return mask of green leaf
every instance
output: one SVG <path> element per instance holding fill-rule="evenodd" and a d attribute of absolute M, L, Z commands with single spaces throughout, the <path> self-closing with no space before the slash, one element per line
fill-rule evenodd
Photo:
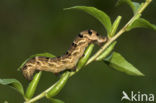
<path fill-rule="evenodd" d="M 107 32 L 107 34 L 109 34 L 111 30 L 111 21 L 109 16 L 104 12 L 94 7 L 80 6 L 75 6 L 73 7 L 67 8 L 64 10 L 74 9 L 81 10 L 91 15 L 101 22 L 105 28 Z"/>
<path fill-rule="evenodd" d="M 51 57 L 51 58 L 55 57 L 53 54 L 49 53 L 38 53 L 40 54 L 36 54 L 29 57 L 32 58 L 36 56 L 40 56 Z"/>
<path fill-rule="evenodd" d="M 39 56 L 52 57 L 50 58 L 56 57 L 52 54 L 48 53 L 38 53 L 40 54 L 36 54 L 31 56 L 24 61 L 17 70 L 19 71 L 24 65 L 28 60 L 34 57 Z"/>
<path fill-rule="evenodd" d="M 33 96 L 35 92 L 41 76 L 42 75 L 42 71 L 41 71 L 37 73 L 36 73 L 33 78 L 33 79 L 29 84 L 26 91 L 25 96 L 27 99 L 31 99 Z"/>
<path fill-rule="evenodd" d="M 140 7 L 140 3 L 131 1 L 132 0 L 118 0 L 117 5 L 116 3 L 117 6 L 122 4 L 125 3 L 129 5 L 133 12 L 135 14 Z"/>
<path fill-rule="evenodd" d="M 53 103 L 64 103 L 62 100 L 51 98 L 47 98 Z"/>
<path fill-rule="evenodd" d="M 114 41 L 102 54 L 95 59 L 98 61 L 100 61 L 104 59 L 111 53 L 115 46 L 117 42 L 118 41 Z"/>
<path fill-rule="evenodd" d="M 107 64 L 111 67 L 119 71 L 124 72 L 129 75 L 140 76 L 144 76 L 144 74 L 142 73 L 136 68 L 131 64 L 123 57 L 118 53 L 117 52 L 113 52 L 112 57 L 109 59 L 105 60 L 106 64 Z"/>
<path fill-rule="evenodd" d="M 63 73 L 59 80 L 60 81 L 58 81 L 55 83 L 47 94 L 46 97 L 49 98 L 56 96 L 62 89 L 66 83 L 69 78 L 70 74 L 70 72 L 69 71 L 65 71 L 67 72 Z"/>
<path fill-rule="evenodd" d="M 138 18 L 138 19 L 134 21 L 135 22 L 131 24 L 127 29 L 127 31 L 131 30 L 135 28 L 146 28 L 156 30 L 156 25 L 152 24 L 148 21 L 142 18 Z"/>
<path fill-rule="evenodd" d="M 111 30 L 110 34 L 108 34 L 109 39 L 110 38 L 114 36 L 118 27 L 122 17 L 120 16 L 118 16 L 114 22 L 112 26 L 112 30 Z"/>
<path fill-rule="evenodd" d="M 18 91 L 20 94 L 24 95 L 24 92 L 22 84 L 17 80 L 15 79 L 0 79 L 0 84 L 2 85 L 6 85 L 11 87 Z"/>

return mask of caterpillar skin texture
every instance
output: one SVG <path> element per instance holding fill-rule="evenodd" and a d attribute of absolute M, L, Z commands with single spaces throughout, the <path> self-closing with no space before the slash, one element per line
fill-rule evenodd
<path fill-rule="evenodd" d="M 86 48 L 91 43 L 96 43 L 100 45 L 107 41 L 107 38 L 105 37 L 99 36 L 99 35 L 96 31 L 92 30 L 85 30 L 87 31 L 82 31 L 76 38 L 73 42 L 70 48 L 63 56 L 51 58 L 47 57 L 43 57 L 37 56 L 31 59 L 26 62 L 22 69 L 23 74 L 26 79 L 31 80 L 33 75 L 36 70 L 39 71 L 46 71 L 51 72 L 55 74 L 59 73 L 65 70 L 74 70 L 75 67 L 76 69 L 76 65 L 81 57 L 82 57 Z"/>

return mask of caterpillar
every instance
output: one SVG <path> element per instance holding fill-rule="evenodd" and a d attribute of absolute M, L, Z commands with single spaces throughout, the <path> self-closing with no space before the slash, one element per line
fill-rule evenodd
<path fill-rule="evenodd" d="M 73 42 L 69 50 L 63 55 L 59 57 L 49 58 L 50 57 L 37 56 L 28 60 L 24 65 L 22 68 L 22 70 L 23 74 L 26 79 L 31 80 L 35 71 L 46 71 L 51 72 L 55 74 L 62 72 L 66 70 L 75 70 L 73 69 L 77 67 L 76 66 L 79 60 L 84 54 L 84 52 L 86 48 L 91 43 L 95 43 L 99 45 L 100 45 L 106 42 L 107 41 L 107 37 L 103 37 L 99 35 L 96 31 L 92 30 L 85 30 L 80 33 Z"/>

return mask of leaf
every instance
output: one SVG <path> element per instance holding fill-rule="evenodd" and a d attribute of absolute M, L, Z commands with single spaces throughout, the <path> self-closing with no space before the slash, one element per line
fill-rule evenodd
<path fill-rule="evenodd" d="M 152 24 L 148 21 L 147 20 L 142 18 L 138 18 L 138 19 L 134 21 L 135 22 L 131 24 L 127 29 L 127 31 L 131 30 L 135 28 L 142 28 L 140 27 L 145 28 L 156 30 L 156 25 Z"/>
<path fill-rule="evenodd" d="M 19 71 L 24 65 L 28 60 L 34 57 L 38 56 L 51 57 L 51 58 L 55 57 L 55 56 L 49 53 L 38 53 L 40 54 L 36 54 L 31 56 L 24 61 L 17 70 Z"/>
<path fill-rule="evenodd" d="M 118 6 L 124 3 L 128 4 L 132 10 L 134 14 L 135 14 L 140 7 L 140 3 L 131 1 L 132 0 L 117 0 L 119 1 L 115 4 Z"/>
<path fill-rule="evenodd" d="M 24 95 L 24 92 L 22 84 L 17 80 L 15 79 L 0 79 L 0 84 L 2 85 L 6 85 L 11 87 L 18 91 L 20 94 Z"/>
<path fill-rule="evenodd" d="M 26 90 L 25 96 L 27 99 L 31 99 L 33 96 L 35 92 L 37 87 L 42 74 L 42 71 L 41 71 L 37 73 L 36 73 L 33 78 L 33 79 L 29 84 Z"/>
<path fill-rule="evenodd" d="M 55 57 L 53 54 L 49 53 L 38 53 L 40 54 L 36 54 L 29 57 L 32 58 L 36 56 L 40 56 L 51 57 L 51 58 Z"/>
<path fill-rule="evenodd" d="M 62 89 L 68 80 L 70 76 L 70 72 L 68 71 L 66 71 L 66 72 L 62 74 L 59 80 L 59 81 L 56 82 L 48 92 L 46 96 L 47 96 L 47 98 L 53 97 L 57 95 Z"/>
<path fill-rule="evenodd" d="M 80 6 L 73 6 L 75 7 L 65 8 L 65 10 L 75 9 L 80 10 L 81 10 L 89 14 L 94 17 L 102 23 L 105 28 L 107 32 L 107 34 L 109 34 L 111 30 L 111 21 L 109 16 L 104 12 L 94 7 Z"/>
<path fill-rule="evenodd" d="M 118 41 L 114 41 L 103 53 L 100 53 L 102 54 L 95 59 L 98 61 L 100 61 L 106 58 L 113 50 L 117 42 Z"/>
<path fill-rule="evenodd" d="M 113 23 L 112 28 L 110 34 L 108 34 L 109 39 L 110 38 L 114 36 L 116 32 L 116 30 L 117 30 L 122 17 L 120 16 L 119 15 Z"/>
<path fill-rule="evenodd" d="M 112 57 L 109 59 L 105 60 L 106 64 L 107 64 L 111 67 L 119 71 L 124 72 L 129 75 L 140 76 L 144 76 L 144 74 L 143 74 L 136 68 L 131 64 L 123 57 L 118 53 L 117 52 L 113 52 Z"/>
<path fill-rule="evenodd" d="M 47 98 L 53 103 L 64 103 L 62 100 L 51 98 Z"/>

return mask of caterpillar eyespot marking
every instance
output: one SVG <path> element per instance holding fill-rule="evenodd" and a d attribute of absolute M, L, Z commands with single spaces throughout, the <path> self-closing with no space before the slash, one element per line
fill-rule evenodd
<path fill-rule="evenodd" d="M 100 34 L 96 33 L 97 36 L 100 36 L 98 35 Z"/>
<path fill-rule="evenodd" d="M 92 35 L 92 32 L 89 28 L 88 33 L 88 34 Z"/>
<path fill-rule="evenodd" d="M 27 68 L 26 64 L 23 68 L 23 70 L 27 69 Z"/>
<path fill-rule="evenodd" d="M 68 56 L 71 56 L 71 54 L 68 54 Z"/>
<path fill-rule="evenodd" d="M 77 35 L 81 38 L 83 38 L 83 35 L 81 34 Z"/>
<path fill-rule="evenodd" d="M 67 54 L 65 55 L 69 54 L 68 50 L 65 54 Z"/>
<path fill-rule="evenodd" d="M 86 31 L 82 31 L 73 42 L 70 48 L 64 55 L 52 58 L 49 57 L 37 56 L 27 61 L 24 65 L 22 69 L 23 74 L 26 79 L 31 80 L 35 71 L 46 71 L 51 72 L 55 74 L 57 74 L 61 72 L 63 72 L 67 70 L 74 70 L 79 60 L 83 55 L 84 57 L 84 52 L 86 48 L 87 48 L 89 44 L 93 43 L 102 44 L 106 42 L 107 41 L 107 37 L 105 37 L 99 36 L 99 35 L 96 31 L 92 30 L 84 30 Z"/>
<path fill-rule="evenodd" d="M 46 57 L 46 59 L 49 59 L 49 57 Z"/>
<path fill-rule="evenodd" d="M 72 43 L 72 46 L 76 47 L 77 45 L 78 44 Z"/>
<path fill-rule="evenodd" d="M 40 62 L 37 61 L 36 63 L 39 65 L 40 65 Z"/>

